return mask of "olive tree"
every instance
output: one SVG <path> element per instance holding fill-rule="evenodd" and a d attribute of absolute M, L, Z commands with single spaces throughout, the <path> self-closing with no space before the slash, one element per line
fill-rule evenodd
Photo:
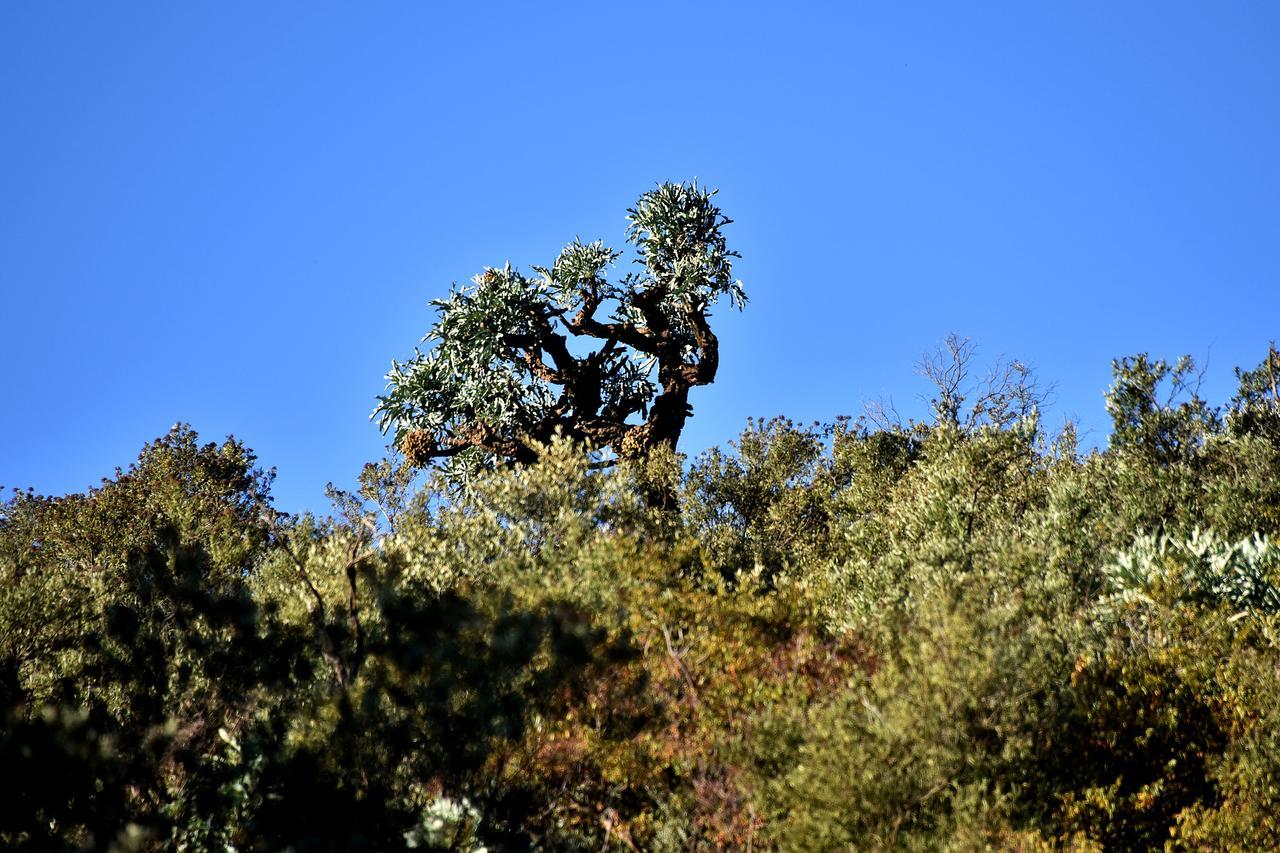
<path fill-rule="evenodd" d="M 637 458 L 664 444 L 674 447 L 691 412 L 690 389 L 713 382 L 718 368 L 718 342 L 709 322 L 711 307 L 725 296 L 739 310 L 746 303 L 741 283 L 732 276 L 732 263 L 738 253 L 728 250 L 722 230 L 730 221 L 713 202 L 715 191 L 693 183 L 664 183 L 643 194 L 627 214 L 626 240 L 634 249 L 634 269 L 612 281 L 607 273 L 624 254 L 600 242 L 570 242 L 550 265 L 525 274 L 510 265 L 483 270 L 469 285 L 453 288 L 448 298 L 433 301 L 439 317 L 422 342 L 431 345 L 404 363 L 394 362 L 373 417 L 414 466 L 439 462 L 458 480 L 495 463 L 535 461 L 539 448 L 558 434 L 594 448 L 603 465 L 620 458 Z"/>

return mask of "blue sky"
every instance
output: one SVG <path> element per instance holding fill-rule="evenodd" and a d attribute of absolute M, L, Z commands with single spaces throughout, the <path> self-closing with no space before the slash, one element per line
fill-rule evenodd
<path fill-rule="evenodd" d="M 325 509 L 324 482 L 349 483 L 384 442 L 368 418 L 391 358 L 407 356 L 433 319 L 426 303 L 487 265 L 547 263 L 575 235 L 621 243 L 624 208 L 658 180 L 697 178 L 718 187 L 751 302 L 745 313 L 718 313 L 722 364 L 716 385 L 698 391 L 682 448 L 690 453 L 733 438 L 750 415 L 829 420 L 887 392 L 906 414 L 920 414 L 913 363 L 951 330 L 975 338 L 986 356 L 1019 356 L 1059 387 L 1051 421 L 1074 416 L 1093 441 L 1105 441 L 1110 358 L 1140 351 L 1210 357 L 1204 392 L 1214 402 L 1230 396 L 1233 366 L 1258 364 L 1280 321 L 1280 3 L 1187 3 L 491 4 L 225 3 L 0 4 L 0 328 L 7 344 L 0 379 L 0 482 L 56 494 L 93 485 L 176 421 L 188 421 L 208 440 L 235 433 L 278 469 L 277 504 L 285 510 Z"/>

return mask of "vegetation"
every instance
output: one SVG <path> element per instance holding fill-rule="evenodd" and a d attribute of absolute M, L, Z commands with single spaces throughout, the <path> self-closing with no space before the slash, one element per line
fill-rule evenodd
<path fill-rule="evenodd" d="M 753 420 L 731 446 L 686 461 L 675 452 L 693 387 L 713 380 L 719 358 L 707 311 L 722 295 L 742 304 L 711 191 L 668 183 L 640 197 L 628 233 L 641 270 L 611 285 L 604 274 L 620 253 L 577 241 L 534 277 L 492 268 L 441 303 L 431 351 L 394 367 L 376 416 L 396 435 L 391 458 L 366 466 L 354 492 L 331 488 L 333 517 L 288 517 L 272 508 L 271 478 L 237 440 L 204 445 L 183 425 L 145 447 L 136 463 L 87 493 L 54 498 L 16 490 L 0 509 L 0 846 L 15 850 L 387 850 L 1280 849 L 1280 356 L 1272 347 L 1222 408 L 1201 400 L 1191 359 L 1120 358 L 1105 404 L 1114 424 L 1108 447 L 1082 452 L 1070 428 L 1051 436 L 1039 421 L 1045 394 L 1018 361 L 975 377 L 973 347 L 953 337 L 921 367 L 935 388 L 930 422 L 905 422 L 887 405 L 827 425 Z"/>
<path fill-rule="evenodd" d="M 397 459 L 366 467 L 356 492 L 334 491 L 335 518 L 286 518 L 270 508 L 270 479 L 237 441 L 203 445 L 183 426 L 145 447 L 137 463 L 86 494 L 53 499 L 15 491 L 0 514 L 1 845 L 14 849 L 898 849 L 1269 849 L 1280 845 L 1280 408 L 1269 382 L 1276 355 L 1240 375 L 1240 392 L 1220 410 L 1196 396 L 1190 360 L 1120 359 L 1106 404 L 1115 424 L 1109 447 L 1081 454 L 1069 432 L 1050 437 L 1039 423 L 1027 372 L 997 370 L 995 383 L 964 383 L 970 351 L 954 341 L 928 373 L 940 381 L 933 423 L 753 421 L 735 444 L 684 464 L 667 448 L 602 471 L 571 437 L 553 437 L 530 464 L 479 474 L 461 494 L 436 475 L 420 485 Z M 655 484 L 679 495 L 675 507 L 646 500 Z"/>
<path fill-rule="evenodd" d="M 445 470 L 458 482 L 499 461 L 533 462 L 540 447 L 559 434 L 620 458 L 641 458 L 660 445 L 674 448 L 690 413 L 689 390 L 713 382 L 718 368 L 718 341 L 709 324 L 710 307 L 725 295 L 740 309 L 746 302 L 741 285 L 732 275 L 732 258 L 721 229 L 730 222 L 711 201 L 716 192 L 691 184 L 665 183 L 643 194 L 628 214 L 627 241 L 635 248 L 638 269 L 612 284 L 606 272 L 623 254 L 598 242 L 569 244 L 549 267 L 536 267 L 529 277 L 510 267 L 485 269 L 468 287 L 453 290 L 448 299 L 434 301 L 440 317 L 424 339 L 434 346 L 403 364 L 393 362 L 386 391 L 374 415 L 413 465 L 446 459 Z"/>

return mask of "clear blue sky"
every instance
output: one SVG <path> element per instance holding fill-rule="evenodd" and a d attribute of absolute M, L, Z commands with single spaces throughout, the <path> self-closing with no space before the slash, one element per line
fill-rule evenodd
<path fill-rule="evenodd" d="M 56 493 L 88 487 L 180 419 L 213 440 L 234 432 L 278 470 L 277 503 L 283 510 L 324 509 L 324 482 L 349 483 L 384 442 L 367 418 L 391 358 L 407 355 L 432 321 L 426 303 L 486 265 L 547 263 L 573 235 L 621 242 L 624 208 L 655 181 L 696 177 L 719 187 L 751 302 L 745 314 L 719 313 L 723 358 L 718 383 L 695 392 L 695 414 L 682 447 L 691 452 L 732 439 L 750 414 L 827 419 L 890 392 L 907 414 L 919 414 L 912 364 L 950 330 L 974 337 L 986 353 L 1022 357 L 1059 386 L 1053 417 L 1074 416 L 1102 442 L 1110 358 L 1134 352 L 1211 356 L 1205 394 L 1217 402 L 1229 395 L 1234 364 L 1256 365 L 1280 326 L 1280 7 L 1269 2 L 696 4 L 170 3 L 5 3 L 0 6 L 0 317 L 5 343 L 0 382 L 0 482 Z"/>

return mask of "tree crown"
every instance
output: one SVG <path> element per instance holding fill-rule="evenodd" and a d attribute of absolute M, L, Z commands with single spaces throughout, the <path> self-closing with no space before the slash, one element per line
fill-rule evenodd
<path fill-rule="evenodd" d="M 599 241 L 573 240 L 548 267 L 533 267 L 529 276 L 510 265 L 486 268 L 467 285 L 453 288 L 447 298 L 433 301 L 439 317 L 422 341 L 431 346 L 403 363 L 394 361 L 373 417 L 415 466 L 441 459 L 454 479 L 468 480 L 472 473 L 500 461 L 534 461 L 537 446 L 560 434 L 602 451 L 602 459 L 641 456 L 660 444 L 674 446 L 690 413 L 689 389 L 713 382 L 718 366 L 718 340 L 709 326 L 710 307 L 725 296 L 738 309 L 747 301 L 741 283 L 733 277 L 732 262 L 739 254 L 728 249 L 722 230 L 730 221 L 713 202 L 716 191 L 693 183 L 664 183 L 643 194 L 627 214 L 626 241 L 634 248 L 636 269 L 611 282 L 607 272 L 623 254 Z"/>

